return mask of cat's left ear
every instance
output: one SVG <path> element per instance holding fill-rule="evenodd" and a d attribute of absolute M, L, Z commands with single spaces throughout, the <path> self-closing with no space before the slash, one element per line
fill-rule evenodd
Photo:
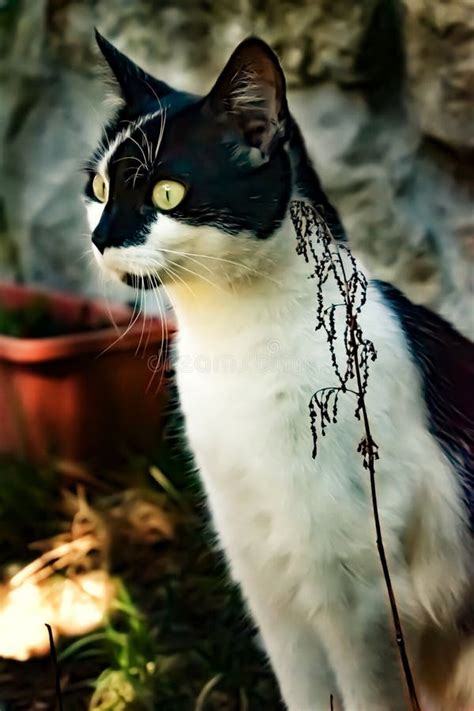
<path fill-rule="evenodd" d="M 152 102 L 159 103 L 162 98 L 174 90 L 164 82 L 154 78 L 121 52 L 96 30 L 95 35 L 97 44 L 103 56 L 110 68 L 122 98 L 130 109 L 140 111 Z"/>
<path fill-rule="evenodd" d="M 238 131 L 240 138 L 253 153 L 257 152 L 259 159 L 256 163 L 268 160 L 273 150 L 285 137 L 288 130 L 289 116 L 286 95 L 286 84 L 284 75 L 277 57 L 270 47 L 261 39 L 254 37 L 249 37 L 236 48 L 207 98 L 204 105 L 206 110 L 210 110 L 221 123 Z"/>

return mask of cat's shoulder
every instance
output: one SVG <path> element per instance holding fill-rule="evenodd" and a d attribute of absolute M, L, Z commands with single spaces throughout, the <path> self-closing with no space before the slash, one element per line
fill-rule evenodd
<path fill-rule="evenodd" d="M 447 321 L 426 307 L 412 302 L 393 285 L 380 281 L 371 282 L 382 296 L 384 302 L 399 322 L 411 357 L 420 374 L 431 431 L 462 478 L 472 522 L 474 527 L 474 343 L 460 333 Z"/>

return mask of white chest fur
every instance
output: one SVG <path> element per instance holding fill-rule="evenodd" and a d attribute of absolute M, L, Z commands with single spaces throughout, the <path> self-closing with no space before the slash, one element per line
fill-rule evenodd
<path fill-rule="evenodd" d="M 239 293 L 217 293 L 212 287 L 193 284 L 193 291 L 172 290 L 179 323 L 177 378 L 188 438 L 204 483 L 215 526 L 236 580 L 241 583 L 251 609 L 261 629 L 289 707 L 295 711 L 318 711 L 326 706 L 326 683 L 309 681 L 314 675 L 305 657 L 318 655 L 313 637 L 308 637 L 308 627 L 317 631 L 333 669 L 347 665 L 345 684 L 356 674 L 347 642 L 347 628 L 356 638 L 352 648 L 366 658 L 367 668 L 377 671 L 378 660 L 391 665 L 389 635 L 380 633 L 380 625 L 387 622 L 385 591 L 377 552 L 368 477 L 356 448 L 363 435 L 362 425 L 354 416 L 355 402 L 349 394 L 340 401 L 338 419 L 320 440 L 317 458 L 313 458 L 308 404 L 315 389 L 336 384 L 325 334 L 315 331 L 314 285 L 298 268 L 296 276 L 289 274 L 286 286 L 272 284 Z M 377 488 L 384 539 L 400 610 L 405 619 L 418 620 L 449 615 L 465 583 L 460 492 L 448 462 L 429 432 L 419 376 L 407 350 L 399 324 L 374 288 L 370 288 L 361 319 L 364 332 L 374 343 L 379 357 L 371 366 L 367 402 L 372 433 L 378 445 Z M 396 684 L 374 698 L 395 695 L 394 710 L 405 706 Z M 367 690 L 358 709 L 378 708 Z M 345 358 L 341 339 L 337 347 L 340 359 Z M 370 643 L 367 629 L 379 630 Z"/>
<path fill-rule="evenodd" d="M 267 594 L 286 599 L 290 595 L 309 595 L 313 609 L 344 592 L 338 580 L 333 582 L 322 571 L 344 559 L 350 569 L 370 578 L 375 573 L 374 533 L 367 477 L 356 447 L 364 432 L 354 416 L 355 401 L 349 395 L 340 403 L 339 420 L 320 441 L 318 457 L 313 461 L 308 404 L 313 391 L 335 383 L 327 342 L 321 332 L 315 333 L 311 283 L 304 283 L 301 294 L 288 296 L 273 288 L 273 302 L 264 295 L 213 295 L 199 305 L 188 296 L 180 328 L 177 369 L 179 390 L 189 439 L 205 484 L 216 526 L 236 577 L 240 580 L 254 574 L 272 583 Z M 385 535 L 394 559 L 400 554 L 408 518 L 418 515 L 415 510 L 428 478 L 432 495 L 446 495 L 444 479 L 448 465 L 427 430 L 417 373 L 409 358 L 397 322 L 372 289 L 363 316 L 364 332 L 375 341 L 379 356 L 371 369 L 368 403 L 374 436 L 380 448 L 378 484 Z M 456 510 L 454 490 L 449 498 Z M 178 319 L 183 304 L 177 303 Z"/>

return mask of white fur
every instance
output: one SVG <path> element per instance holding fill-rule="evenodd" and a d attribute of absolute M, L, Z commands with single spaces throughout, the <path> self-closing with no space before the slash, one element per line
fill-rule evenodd
<path fill-rule="evenodd" d="M 99 223 L 102 216 L 103 211 L 106 204 L 95 201 L 86 199 L 87 216 L 90 229 L 92 234 Z"/>
<path fill-rule="evenodd" d="M 400 711 L 407 706 L 394 649 L 387 598 L 377 554 L 368 478 L 356 449 L 364 431 L 354 416 L 355 403 L 348 394 L 340 401 L 339 420 L 321 440 L 317 458 L 313 461 L 308 404 L 315 389 L 335 384 L 326 338 L 315 330 L 314 282 L 307 279 L 307 266 L 295 250 L 296 240 L 289 218 L 271 239 L 255 241 L 244 235 L 232 237 L 215 228 L 189 227 L 161 214 L 145 246 L 106 249 L 102 262 L 116 272 L 156 271 L 166 285 L 179 321 L 177 377 L 188 437 L 205 486 L 215 525 L 235 579 L 241 584 L 250 609 L 259 626 L 289 711 L 326 711 L 333 693 L 347 711 Z M 426 627 L 451 620 L 466 585 L 463 512 L 457 481 L 442 451 L 429 433 L 419 375 L 410 358 L 398 323 L 374 288 L 370 288 L 361 319 L 364 332 L 375 344 L 379 358 L 371 365 L 367 403 L 373 434 L 379 448 L 377 487 L 385 547 L 415 671 L 419 639 Z M 328 283 L 326 299 L 336 298 Z"/>
<path fill-rule="evenodd" d="M 144 166 L 148 164 L 151 166 L 154 158 L 156 158 L 155 152 L 149 144 L 142 142 L 147 137 L 143 134 L 140 135 L 136 133 L 144 124 L 160 116 L 162 117 L 162 128 L 166 118 L 166 113 L 160 108 L 159 110 L 140 116 L 137 120 L 125 122 L 124 128 L 116 134 L 112 142 L 105 144 L 101 144 L 101 156 L 96 166 L 96 172 L 105 177 L 108 177 L 108 165 L 111 158 L 116 151 L 118 147 L 128 139 L 133 140 L 141 150 Z"/>

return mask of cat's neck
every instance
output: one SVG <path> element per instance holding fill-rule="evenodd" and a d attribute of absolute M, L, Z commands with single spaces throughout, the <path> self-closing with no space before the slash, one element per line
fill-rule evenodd
<path fill-rule="evenodd" d="M 294 323 L 314 320 L 315 296 L 315 282 L 310 277 L 311 269 L 302 255 L 297 253 L 297 237 L 289 214 L 280 229 L 268 242 L 268 249 L 272 259 L 264 260 L 255 274 L 247 273 L 229 283 L 215 275 L 197 279 L 184 283 L 175 282 L 168 290 L 177 318 L 181 333 L 201 342 L 211 341 L 216 345 L 219 339 L 223 341 L 234 340 L 244 333 L 249 331 L 270 333 L 281 328 L 291 328 Z M 325 285 L 325 296 L 329 302 L 340 300 L 336 284 L 328 280 Z"/>
<path fill-rule="evenodd" d="M 289 211 L 280 228 L 259 251 L 261 255 L 259 263 L 243 269 L 232 281 L 225 278 L 225 271 L 216 270 L 212 275 L 203 272 L 200 277 L 190 282 L 176 283 L 169 287 L 169 294 L 177 316 L 180 328 L 200 336 L 230 333 L 249 328 L 251 323 L 270 330 L 273 324 L 285 322 L 289 324 L 301 314 L 311 314 L 314 309 L 314 280 L 309 279 L 311 269 L 302 256 L 297 253 L 297 238 Z M 334 238 L 342 242 L 346 240 L 344 229 L 337 213 L 324 193 L 306 150 L 304 140 L 297 124 L 293 122 L 288 149 L 293 177 L 293 198 L 307 202 L 315 208 L 327 223 Z M 329 302 L 340 298 L 335 285 L 328 281 L 325 285 L 326 296 Z"/>
<path fill-rule="evenodd" d="M 309 298 L 311 293 L 311 287 L 308 281 L 308 268 L 303 258 L 296 253 L 296 237 L 289 215 L 278 231 L 268 242 L 268 259 L 262 258 L 259 264 L 243 270 L 238 276 L 230 281 L 217 271 L 211 275 L 203 272 L 202 276 L 182 283 L 176 282 L 167 289 L 177 317 L 180 328 L 203 333 L 209 331 L 225 332 L 239 329 L 240 320 L 271 320 Z"/>

